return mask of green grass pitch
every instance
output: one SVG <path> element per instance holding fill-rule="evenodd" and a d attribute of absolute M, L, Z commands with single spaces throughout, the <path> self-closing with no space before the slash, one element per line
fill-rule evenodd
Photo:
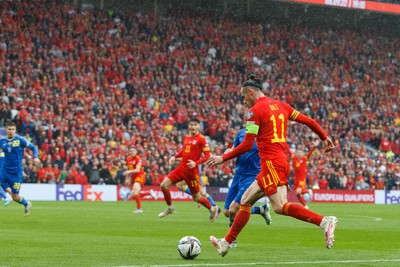
<path fill-rule="evenodd" d="M 194 202 L 175 202 L 176 213 L 160 219 L 156 216 L 166 207 L 164 202 L 142 202 L 143 214 L 133 214 L 134 202 L 38 202 L 33 202 L 33 209 L 30 217 L 24 218 L 22 206 L 14 202 L 8 207 L 0 207 L 0 266 L 172 266 L 353 266 L 400 266 L 400 209 L 398 205 L 340 204 L 321 204 L 311 203 L 311 209 L 325 215 L 336 215 L 340 221 L 336 229 L 336 242 L 331 250 L 325 249 L 323 232 L 314 225 L 272 213 L 273 221 L 268 227 L 261 216 L 253 215 L 238 239 L 238 247 L 230 250 L 227 256 L 222 259 L 208 240 L 210 235 L 221 237 L 225 235 L 228 227 L 228 221 L 222 214 L 214 224 L 208 221 L 209 213 L 205 208 L 198 208 Z M 183 260 L 177 252 L 177 243 L 184 235 L 193 235 L 202 242 L 202 252 L 196 260 Z"/>

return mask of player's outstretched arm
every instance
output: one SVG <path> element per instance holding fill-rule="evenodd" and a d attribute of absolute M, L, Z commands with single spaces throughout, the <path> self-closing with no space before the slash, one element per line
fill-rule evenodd
<path fill-rule="evenodd" d="M 334 149 L 335 146 L 332 140 L 328 137 L 324 140 L 323 139 L 324 151 L 326 153 Z"/>
<path fill-rule="evenodd" d="M 222 158 L 222 156 L 212 156 L 206 161 L 206 165 L 209 166 L 216 166 L 221 164 L 225 161 Z"/>
<path fill-rule="evenodd" d="M 317 122 L 311 118 L 300 113 L 299 113 L 297 117 L 296 116 L 295 121 L 303 124 L 307 126 L 315 133 L 316 133 L 323 142 L 324 146 L 324 152 L 326 153 L 330 151 L 334 148 L 334 145 L 332 141 L 327 135 L 325 132 Z"/>

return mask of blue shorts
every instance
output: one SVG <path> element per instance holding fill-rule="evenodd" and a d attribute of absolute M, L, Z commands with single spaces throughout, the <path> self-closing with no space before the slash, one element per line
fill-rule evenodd
<path fill-rule="evenodd" d="M 16 174 L 10 174 L 5 172 L 1 172 L 0 175 L 0 181 L 1 185 L 4 190 L 7 188 L 11 188 L 12 193 L 15 194 L 19 194 L 19 193 L 23 178 L 22 177 L 22 173 Z"/>
<path fill-rule="evenodd" d="M 257 175 L 257 174 L 250 176 L 236 173 L 233 178 L 232 183 L 228 191 L 225 202 L 224 207 L 224 209 L 228 210 L 230 206 L 233 201 L 240 203 L 242 197 L 244 193 L 248 188 L 254 181 Z"/>

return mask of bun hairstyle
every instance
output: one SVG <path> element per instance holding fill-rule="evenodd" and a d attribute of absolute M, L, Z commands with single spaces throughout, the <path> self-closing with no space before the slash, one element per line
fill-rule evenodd
<path fill-rule="evenodd" d="M 252 74 L 249 74 L 248 79 L 245 83 L 244 82 L 242 87 L 246 87 L 250 86 L 255 88 L 259 90 L 263 89 L 262 88 L 261 85 L 261 81 L 258 79 L 257 79 L 255 74 L 254 73 L 250 73 Z"/>

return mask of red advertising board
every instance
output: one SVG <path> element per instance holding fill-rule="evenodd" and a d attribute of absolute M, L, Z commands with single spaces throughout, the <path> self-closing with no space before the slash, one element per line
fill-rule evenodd
<path fill-rule="evenodd" d="M 351 190 L 313 190 L 312 198 L 311 202 L 328 203 L 375 203 L 375 194 L 373 190 L 365 190 L 361 191 Z M 215 201 L 225 201 L 226 195 L 228 188 L 208 187 L 207 192 L 212 195 Z M 180 191 L 173 186 L 170 189 L 172 200 L 177 201 L 193 201 L 191 196 L 184 193 Z M 160 187 L 154 186 L 145 186 L 141 191 L 148 191 L 153 188 L 159 200 L 164 200 L 163 194 Z M 288 191 L 288 201 L 293 202 L 298 202 L 296 195 L 294 191 Z M 117 197 L 119 201 L 122 200 L 121 193 L 123 196 L 123 187 L 118 187 L 117 191 L 118 195 Z M 145 197 L 144 200 L 154 200 L 150 197 Z"/>
<path fill-rule="evenodd" d="M 373 190 L 356 191 L 354 190 L 314 190 L 312 197 L 312 202 L 326 202 L 333 203 L 331 202 L 340 203 L 375 203 L 375 195 Z"/>

